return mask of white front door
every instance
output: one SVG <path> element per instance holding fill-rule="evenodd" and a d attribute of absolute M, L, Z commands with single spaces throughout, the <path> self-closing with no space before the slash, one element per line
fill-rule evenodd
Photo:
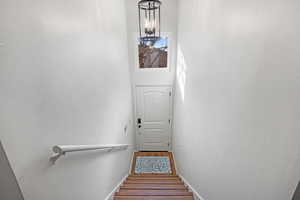
<path fill-rule="evenodd" d="M 151 87 L 137 86 L 136 89 L 136 128 L 138 136 L 137 140 L 138 142 L 138 149 L 141 151 L 169 151 L 171 135 L 171 125 L 172 97 L 172 92 L 171 87 L 160 87 L 162 86 Z"/>

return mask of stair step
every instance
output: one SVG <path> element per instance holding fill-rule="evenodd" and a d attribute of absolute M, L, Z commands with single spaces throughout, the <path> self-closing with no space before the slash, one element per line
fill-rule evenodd
<path fill-rule="evenodd" d="M 178 177 L 128 177 L 127 180 L 180 180 L 178 181 L 182 180 Z"/>
<path fill-rule="evenodd" d="M 148 184 L 123 184 L 125 185 L 121 186 L 121 189 L 145 189 L 149 190 L 153 189 L 158 190 L 187 190 L 187 189 L 184 185 L 180 184 Z"/>
<path fill-rule="evenodd" d="M 115 195 L 114 200 L 193 200 L 193 197 L 191 196 L 116 196 Z"/>
<path fill-rule="evenodd" d="M 177 190 L 129 190 L 121 189 L 120 191 L 116 193 L 116 196 L 191 196 L 193 195 L 192 192 Z"/>
<path fill-rule="evenodd" d="M 183 182 L 179 180 L 127 180 L 123 183 L 126 184 L 183 184 Z"/>
<path fill-rule="evenodd" d="M 171 175 L 165 174 L 136 174 L 134 175 L 129 175 L 129 177 L 180 177 L 178 175 L 174 175 L 170 174 Z"/>
<path fill-rule="evenodd" d="M 121 186 L 118 192 L 115 193 L 114 200 L 194 200 L 193 195 L 184 184 L 184 183 L 178 175 L 176 175 L 176 171 L 174 167 L 174 161 L 171 153 L 153 152 L 139 152 L 135 153 L 134 160 L 132 167 L 132 174 L 128 176 Z M 172 174 L 135 174 L 134 170 L 135 168 L 135 160 L 137 156 L 169 156 L 172 167 Z"/>

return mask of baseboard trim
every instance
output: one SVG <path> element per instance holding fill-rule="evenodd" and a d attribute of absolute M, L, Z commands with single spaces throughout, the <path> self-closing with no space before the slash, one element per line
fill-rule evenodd
<path fill-rule="evenodd" d="M 104 200 L 113 200 L 114 194 L 119 191 L 119 190 L 121 186 L 128 176 L 128 173 L 127 175 L 122 178 L 122 179 L 113 190 Z"/>
<path fill-rule="evenodd" d="M 191 185 L 190 183 L 189 185 L 189 183 L 182 175 L 178 174 L 178 175 L 182 180 L 184 183 L 188 188 L 191 192 L 193 192 L 195 200 L 206 200 L 201 196 L 200 195 Z"/>

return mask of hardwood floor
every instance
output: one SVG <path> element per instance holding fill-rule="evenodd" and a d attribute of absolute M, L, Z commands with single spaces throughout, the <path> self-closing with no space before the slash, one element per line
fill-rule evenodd
<path fill-rule="evenodd" d="M 174 161 L 172 153 L 168 152 L 136 152 L 134 155 L 131 174 L 125 181 L 120 188 L 119 192 L 115 193 L 114 200 L 194 200 L 193 195 L 184 184 L 180 178 L 176 174 L 176 170 Z M 170 159 L 170 161 L 172 172 L 171 174 L 135 174 L 135 170 L 136 158 L 139 156 L 168 156 Z"/>

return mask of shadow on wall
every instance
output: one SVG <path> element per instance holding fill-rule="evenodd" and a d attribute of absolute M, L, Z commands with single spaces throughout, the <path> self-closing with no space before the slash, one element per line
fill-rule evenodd
<path fill-rule="evenodd" d="M 19 187 L 15 176 L 12 170 L 6 155 L 3 147 L 0 140 L 0 199 L 7 200 L 24 200 L 23 196 Z"/>
<path fill-rule="evenodd" d="M 300 183 L 299 183 L 295 192 L 292 200 L 300 200 Z"/>

